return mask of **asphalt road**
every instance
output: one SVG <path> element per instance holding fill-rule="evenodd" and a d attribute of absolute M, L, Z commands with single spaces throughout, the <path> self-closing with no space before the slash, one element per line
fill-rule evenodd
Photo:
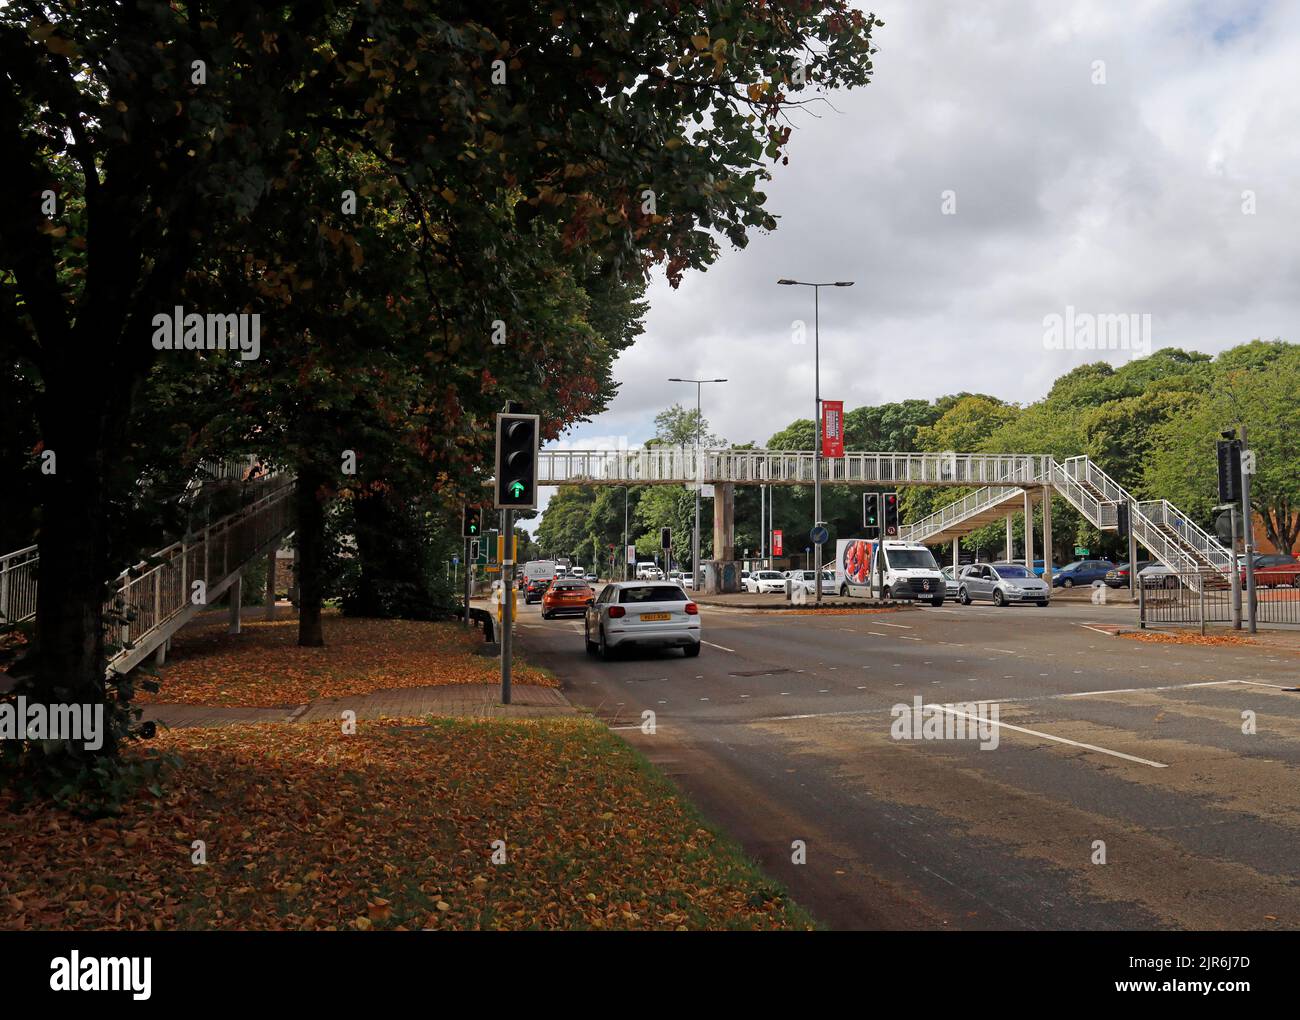
<path fill-rule="evenodd" d="M 1300 702 L 1295 655 L 1255 648 L 1152 644 L 1098 633 L 1087 625 L 1135 622 L 1133 609 L 1079 602 L 1048 607 L 947 606 L 878 614 L 799 616 L 702 608 L 705 648 L 695 660 L 675 652 L 641 653 L 606 663 L 584 654 L 580 619 L 541 620 L 537 606 L 522 606 L 516 640 L 530 656 L 557 671 L 572 702 L 591 709 L 680 784 L 710 820 L 728 832 L 826 926 L 861 929 L 1294 929 L 1300 926 Z M 981 733 L 987 748 L 978 739 L 893 739 L 894 706 L 916 698 L 927 704 L 996 703 L 998 724 Z M 1255 734 L 1243 733 L 1243 713 L 1254 713 Z M 794 864 L 794 841 L 802 841 L 807 861 Z M 654 712 L 654 733 L 642 732 L 646 711 Z"/>

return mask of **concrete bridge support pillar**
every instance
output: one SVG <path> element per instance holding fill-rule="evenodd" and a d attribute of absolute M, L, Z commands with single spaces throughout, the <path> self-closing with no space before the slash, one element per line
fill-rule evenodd
<path fill-rule="evenodd" d="M 1043 490 L 1042 504 L 1043 508 L 1043 535 L 1042 539 L 1044 566 L 1043 580 L 1050 586 L 1052 582 L 1052 562 L 1053 556 L 1051 511 L 1052 491 L 1050 486 L 1045 486 Z"/>
<path fill-rule="evenodd" d="M 229 617 L 228 634 L 239 634 L 241 630 L 242 575 L 238 573 L 228 590 L 230 602 L 229 607 Z"/>
<path fill-rule="evenodd" d="M 709 593 L 735 592 L 740 590 L 740 565 L 735 561 L 734 538 L 734 483 L 714 483 L 714 518 L 713 559 L 706 564 L 705 591 Z"/>
<path fill-rule="evenodd" d="M 952 547 L 952 565 L 955 576 L 959 569 L 959 560 L 960 536 L 954 536 Z"/>
<path fill-rule="evenodd" d="M 1024 516 L 1025 520 L 1024 529 L 1024 552 L 1026 569 L 1032 573 L 1034 558 L 1033 515 L 1033 502 L 1031 490 L 1024 490 Z"/>
<path fill-rule="evenodd" d="M 1014 545 L 1013 522 L 1014 515 L 1009 513 L 1006 517 L 1005 522 L 1005 560 L 1008 562 L 1012 561 L 1014 553 Z"/>

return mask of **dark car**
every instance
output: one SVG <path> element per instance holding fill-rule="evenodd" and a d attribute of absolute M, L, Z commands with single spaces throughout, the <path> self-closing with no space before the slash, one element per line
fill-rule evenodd
<path fill-rule="evenodd" d="M 1129 587 L 1131 568 L 1130 563 L 1122 563 L 1106 573 L 1103 579 L 1105 584 L 1111 588 Z M 1138 561 L 1137 570 L 1139 574 L 1147 567 L 1151 565 L 1153 561 Z"/>
<path fill-rule="evenodd" d="M 531 604 L 535 602 L 541 601 L 553 580 L 546 578 L 534 578 L 527 581 L 524 590 L 526 604 Z"/>
<path fill-rule="evenodd" d="M 1052 583 L 1054 587 L 1070 588 L 1076 586 L 1090 586 L 1095 582 L 1104 581 L 1107 573 L 1115 568 L 1115 564 L 1109 560 L 1090 559 L 1075 561 L 1062 567 L 1053 573 Z"/>

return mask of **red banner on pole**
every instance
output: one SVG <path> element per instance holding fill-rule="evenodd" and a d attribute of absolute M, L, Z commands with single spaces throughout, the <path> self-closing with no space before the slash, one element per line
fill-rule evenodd
<path fill-rule="evenodd" d="M 845 453 L 843 435 L 843 401 L 822 401 L 822 457 L 843 457 Z"/>
<path fill-rule="evenodd" d="M 783 555 L 782 530 L 773 530 L 771 546 L 773 556 L 779 557 Z"/>

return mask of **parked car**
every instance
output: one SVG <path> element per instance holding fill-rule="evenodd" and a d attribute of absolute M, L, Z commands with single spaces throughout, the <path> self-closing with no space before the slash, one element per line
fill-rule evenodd
<path fill-rule="evenodd" d="M 1257 587 L 1283 587 L 1287 586 L 1300 588 L 1300 561 L 1293 556 L 1284 554 L 1262 554 L 1256 556 L 1253 562 L 1254 566 L 1255 582 Z M 1242 570 L 1242 583 L 1245 584 L 1245 571 Z"/>
<path fill-rule="evenodd" d="M 946 598 L 956 600 L 958 596 L 960 586 L 957 573 L 953 566 L 949 565 L 941 569 L 945 582 L 945 592 Z"/>
<path fill-rule="evenodd" d="M 552 582 L 551 578 L 536 577 L 526 580 L 524 589 L 525 603 L 530 604 L 541 601 Z"/>
<path fill-rule="evenodd" d="M 1083 585 L 1091 585 L 1095 582 L 1104 582 L 1106 574 L 1116 566 L 1112 561 L 1101 559 L 1088 559 L 1075 561 L 1053 572 L 1052 586 L 1067 588 Z"/>
<path fill-rule="evenodd" d="M 1029 602 L 1046 607 L 1050 600 L 1050 590 L 1046 582 L 1036 577 L 1022 565 L 1010 563 L 971 564 L 964 568 L 960 577 L 958 600 L 966 606 L 974 601 L 987 600 L 998 606 Z"/>
<path fill-rule="evenodd" d="M 1104 575 L 1103 580 L 1107 587 L 1114 588 L 1128 587 L 1131 569 L 1128 562 L 1118 565 Z M 1137 565 L 1138 576 L 1140 577 L 1144 569 L 1150 566 L 1153 561 L 1139 561 Z"/>
<path fill-rule="evenodd" d="M 751 572 L 749 578 L 744 581 L 745 590 L 750 593 L 767 593 L 776 592 L 783 593 L 785 589 L 785 577 L 777 571 L 764 571 Z"/>
<path fill-rule="evenodd" d="M 816 572 L 812 570 L 795 570 L 787 572 L 787 577 L 791 580 L 793 588 L 799 589 L 811 595 L 816 595 L 815 584 Z M 822 575 L 821 590 L 822 594 L 834 594 L 836 589 L 835 577 L 833 573 L 828 577 L 824 571 Z"/>
<path fill-rule="evenodd" d="M 701 625 L 698 607 L 677 583 L 665 581 L 632 581 L 609 583 L 584 613 L 584 640 L 587 652 L 607 660 L 621 647 L 680 647 L 687 657 L 699 656 L 701 646 Z"/>
<path fill-rule="evenodd" d="M 574 578 L 559 578 L 552 583 L 542 598 L 542 619 L 550 619 L 563 613 L 585 613 L 586 608 L 594 602 L 595 592 L 586 581 Z"/>

